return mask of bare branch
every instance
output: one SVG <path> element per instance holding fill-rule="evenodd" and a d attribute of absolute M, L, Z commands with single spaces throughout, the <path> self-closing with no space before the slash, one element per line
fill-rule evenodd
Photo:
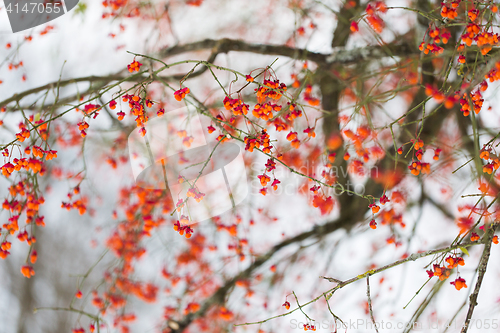
<path fill-rule="evenodd" d="M 320 276 L 320 278 L 328 280 L 330 282 L 335 283 L 339 283 L 337 284 L 343 283 L 343 281 L 333 278 L 330 277 Z"/>
<path fill-rule="evenodd" d="M 460 333 L 466 333 L 468 329 L 471 318 L 475 308 L 477 305 L 477 299 L 486 270 L 490 255 L 491 246 L 494 233 L 498 226 L 498 223 L 496 223 L 491 225 L 488 229 L 486 233 L 483 237 L 485 246 L 478 267 L 478 279 L 476 283 L 474 291 L 469 298 L 470 302 L 469 307 L 464 325 Z"/>
<path fill-rule="evenodd" d="M 89 76 L 64 80 L 56 81 L 32 89 L 26 90 L 20 93 L 14 95 L 0 102 L 0 106 L 5 106 L 10 103 L 15 101 L 19 101 L 25 97 L 42 91 L 51 89 L 59 85 L 59 87 L 65 86 L 73 83 L 84 82 L 108 82 L 121 80 L 128 81 L 134 81 L 139 80 L 139 76 L 137 74 L 129 77 L 130 78 L 125 77 L 121 72 L 119 73 L 113 74 L 106 76 Z"/>
<path fill-rule="evenodd" d="M 367 285 L 367 298 L 369 309 L 369 313 L 373 324 L 377 333 L 379 332 L 374 317 L 373 313 L 371 297 L 370 292 L 369 275 L 368 273 L 366 277 Z"/>
<path fill-rule="evenodd" d="M 419 54 L 418 50 L 414 49 L 409 44 L 389 44 L 382 47 L 378 46 L 348 49 L 341 47 L 335 48 L 331 54 L 325 54 L 313 52 L 306 49 L 289 47 L 282 45 L 259 44 L 249 43 L 239 40 L 225 38 L 220 40 L 206 39 L 202 41 L 165 48 L 158 53 L 158 57 L 163 58 L 185 53 L 211 49 L 215 52 L 222 53 L 227 53 L 232 51 L 239 52 L 247 52 L 265 55 L 279 55 L 294 59 L 308 60 L 322 65 L 339 64 L 350 64 L 365 60 L 369 60 L 378 59 L 389 56 L 406 56 Z"/>
<path fill-rule="evenodd" d="M 247 52 L 266 55 L 280 55 L 296 59 L 306 59 L 318 63 L 324 63 L 326 60 L 326 55 L 309 51 L 305 49 L 295 48 L 282 45 L 277 45 L 255 44 L 239 40 L 225 38 L 220 40 L 208 39 L 188 44 L 178 45 L 158 51 L 158 57 L 163 58 L 185 53 L 210 49 L 219 53 L 227 53 L 231 51 L 243 52 Z"/>

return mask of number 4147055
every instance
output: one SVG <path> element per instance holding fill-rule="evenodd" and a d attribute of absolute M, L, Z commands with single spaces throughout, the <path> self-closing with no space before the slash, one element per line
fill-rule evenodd
<path fill-rule="evenodd" d="M 472 328 L 481 329 L 498 329 L 499 326 L 498 319 L 470 319 L 468 327 Z M 466 326 L 465 323 L 461 326 L 463 327 Z"/>
<path fill-rule="evenodd" d="M 21 12 L 30 13 L 46 13 L 48 14 L 52 12 L 58 14 L 61 10 L 60 3 L 46 3 L 48 4 L 40 3 L 25 3 L 21 9 L 18 3 L 13 6 L 10 2 L 6 8 L 7 13 L 12 13 L 13 11 L 17 13 Z M 15 7 L 14 10 L 12 7 Z"/>

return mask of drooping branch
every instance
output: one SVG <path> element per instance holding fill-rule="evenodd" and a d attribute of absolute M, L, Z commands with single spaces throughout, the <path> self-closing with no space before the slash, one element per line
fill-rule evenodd
<path fill-rule="evenodd" d="M 148 72 L 145 71 L 138 74 L 128 76 L 121 72 L 114 74 L 103 76 L 92 76 L 82 77 L 52 82 L 45 85 L 34 88 L 15 94 L 8 98 L 0 102 L 0 106 L 5 106 L 12 102 L 17 102 L 28 96 L 54 88 L 58 85 L 62 87 L 81 82 L 96 83 L 94 87 L 89 88 L 85 93 L 79 94 L 82 95 L 97 91 L 113 81 L 130 82 L 141 82 L 149 79 Z M 56 106 L 61 106 L 76 100 L 78 94 L 75 94 L 61 99 L 56 103 L 47 105 L 51 107 Z M 175 74 L 177 75 L 165 76 L 159 76 L 156 78 L 166 81 L 180 81 L 185 75 L 183 74 Z M 193 78 L 202 74 L 208 69 L 205 65 L 199 70 L 192 73 L 188 78 Z M 7 111 L 14 111 L 19 109 L 17 106 L 7 107 Z M 25 105 L 22 109 L 30 109 L 32 106 Z"/>
<path fill-rule="evenodd" d="M 5 106 L 12 102 L 18 102 L 27 96 L 58 87 L 59 88 L 75 83 L 84 82 L 93 83 L 97 83 L 97 85 L 94 89 L 90 88 L 87 92 L 88 93 L 96 91 L 110 83 L 115 81 L 124 82 L 141 82 L 150 78 L 150 72 L 146 71 L 127 75 L 126 71 L 120 71 L 116 73 L 104 76 L 88 76 L 56 81 L 12 95 L 12 96 L 0 102 L 0 106 Z M 178 81 L 185 78 L 185 74 L 176 74 L 168 76 L 161 76 L 157 75 L 155 78 L 161 81 Z M 202 65 L 200 69 L 190 74 L 188 78 L 192 79 L 203 74 L 209 68 Z M 76 99 L 78 95 L 73 95 L 65 98 L 52 105 L 53 106 L 63 105 Z M 213 64 L 218 54 L 217 52 L 212 52 L 206 63 Z M 8 110 L 15 110 L 19 108 L 14 106 Z"/>
<path fill-rule="evenodd" d="M 20 93 L 17 93 L 6 99 L 0 102 L 0 106 L 5 106 L 12 102 L 17 102 L 30 95 L 55 88 L 58 86 L 63 87 L 74 83 L 83 82 L 103 82 L 108 83 L 114 81 L 136 81 L 141 79 L 141 76 L 137 75 L 132 75 L 129 77 L 126 76 L 121 72 L 105 76 L 89 76 L 64 80 L 55 81 L 38 87 L 26 90 Z M 142 74 L 147 72 L 143 72 Z"/>

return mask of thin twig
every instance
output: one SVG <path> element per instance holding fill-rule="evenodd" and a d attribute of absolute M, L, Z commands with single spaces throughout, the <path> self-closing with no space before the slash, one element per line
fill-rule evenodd
<path fill-rule="evenodd" d="M 470 302 L 469 307 L 465 321 L 461 331 L 461 333 L 466 333 L 468 329 L 471 318 L 475 308 L 477 305 L 477 299 L 487 267 L 488 261 L 490 256 L 490 252 L 495 230 L 499 225 L 496 223 L 490 226 L 484 236 L 485 242 L 484 240 L 485 246 L 478 267 L 478 278 L 475 287 L 474 291 L 469 298 Z"/>
<path fill-rule="evenodd" d="M 343 283 L 343 281 L 333 278 L 329 277 L 321 276 L 319 278 L 325 279 L 329 281 L 330 282 L 334 282 L 339 284 Z"/>
<path fill-rule="evenodd" d="M 369 275 L 371 274 L 367 274 L 366 278 L 367 284 L 367 296 L 369 311 L 370 316 L 373 324 L 377 333 L 379 333 L 376 322 L 375 321 L 373 313 L 371 297 L 370 292 Z"/>
<path fill-rule="evenodd" d="M 297 297 L 295 293 L 295 292 L 292 291 L 292 292 L 294 296 L 298 307 L 301 311 L 306 317 L 309 321 L 313 322 L 315 320 L 313 320 L 302 310 L 302 306 L 300 305 Z"/>

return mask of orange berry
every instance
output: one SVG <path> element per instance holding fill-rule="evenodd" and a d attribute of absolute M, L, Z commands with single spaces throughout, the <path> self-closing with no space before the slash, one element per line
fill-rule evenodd
<path fill-rule="evenodd" d="M 25 265 L 21 267 L 21 272 L 25 277 L 30 278 L 30 277 L 35 275 L 35 271 L 34 271 L 33 267 Z"/>
<path fill-rule="evenodd" d="M 357 23 L 358 22 L 352 21 L 350 25 L 350 29 L 352 33 L 353 31 L 353 33 L 359 31 L 359 27 Z"/>
<path fill-rule="evenodd" d="M 30 256 L 30 262 L 33 264 L 35 264 L 37 260 L 37 251 L 35 250 L 33 250 Z"/>

